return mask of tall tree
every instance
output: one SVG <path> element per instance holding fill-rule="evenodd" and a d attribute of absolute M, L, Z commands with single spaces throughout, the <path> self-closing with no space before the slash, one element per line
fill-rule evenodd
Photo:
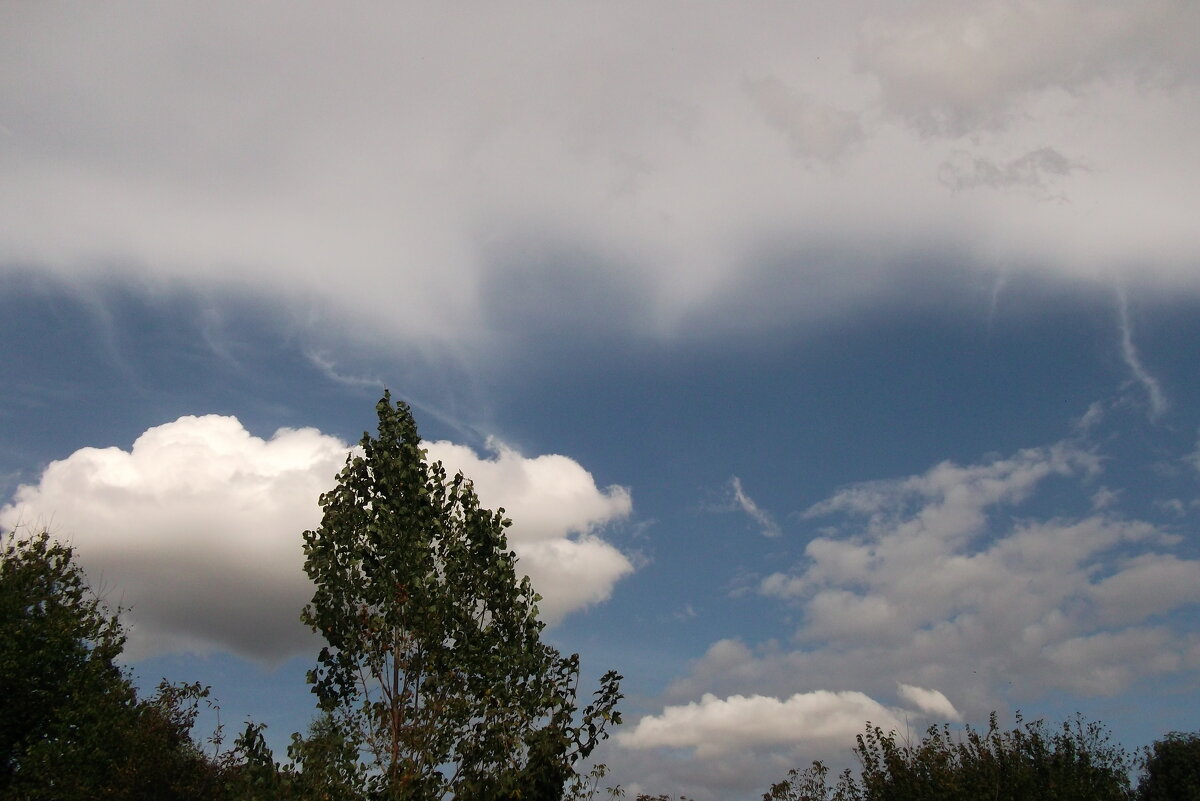
<path fill-rule="evenodd" d="M 527 578 L 518 578 L 516 556 L 507 546 L 504 512 L 482 509 L 471 483 L 460 473 L 449 478 L 441 462 L 428 462 L 409 408 L 386 393 L 377 405 L 378 436 L 363 435 L 360 453 L 351 453 L 334 489 L 320 497 L 324 517 L 318 530 L 304 532 L 306 571 L 317 589 L 302 619 L 327 640 L 308 678 L 323 710 L 365 747 L 374 768 L 375 789 L 392 798 L 416 799 L 559 798 L 576 760 L 587 756 L 606 734 L 607 723 L 618 723 L 619 676 L 611 671 L 604 676 L 593 702 L 577 714 L 578 655 L 566 657 L 542 642 L 534 592 Z"/>

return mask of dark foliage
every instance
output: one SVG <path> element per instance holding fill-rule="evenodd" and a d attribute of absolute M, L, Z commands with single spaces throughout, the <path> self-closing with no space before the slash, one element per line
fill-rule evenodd
<path fill-rule="evenodd" d="M 1018 716 L 1015 729 L 1001 731 L 994 713 L 985 733 L 967 727 L 961 736 L 955 737 L 948 726 L 930 728 L 922 740 L 915 744 L 899 741 L 896 733 L 869 726 L 857 739 L 856 754 L 862 765 L 860 777 L 846 770 L 833 787 L 828 784 L 828 770 L 819 762 L 804 771 L 794 771 L 764 794 L 763 801 L 974 801 L 979 798 L 1006 801 L 1041 799 L 1048 801 L 1126 801 L 1132 797 L 1129 776 L 1132 761 L 1123 749 L 1112 744 L 1106 730 L 1099 724 L 1074 720 L 1053 731 L 1038 721 L 1027 723 Z"/>
<path fill-rule="evenodd" d="M 89 589 L 69 547 L 56 543 L 44 532 L 31 536 L 6 535 L 0 563 L 0 743 L 0 797 L 28 799 L 101 798 L 140 799 L 180 799 L 212 797 L 216 789 L 216 768 L 196 747 L 190 736 L 197 702 L 208 693 L 197 685 L 162 685 L 154 698 L 139 700 L 129 679 L 116 663 L 125 639 L 117 617 Z"/>
<path fill-rule="evenodd" d="M 1140 801 L 1200 801 L 1200 732 L 1186 733 L 1172 732 L 1155 742 L 1144 751 L 1143 774 L 1139 783 L 1137 796 Z"/>

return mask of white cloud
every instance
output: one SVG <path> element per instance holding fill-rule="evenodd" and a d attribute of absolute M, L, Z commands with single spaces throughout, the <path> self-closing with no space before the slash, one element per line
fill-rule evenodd
<path fill-rule="evenodd" d="M 1092 585 L 1090 594 L 1105 622 L 1110 624 L 1142 621 L 1151 616 L 1167 612 L 1183 604 L 1200 602 L 1200 561 L 1180 559 L 1171 554 L 1145 553 L 1133 557 L 1120 570 Z"/>
<path fill-rule="evenodd" d="M 472 481 L 483 505 L 490 508 L 503 507 L 514 522 L 513 531 L 522 542 L 558 539 L 566 533 L 587 534 L 605 523 L 627 517 L 633 510 L 629 490 L 618 485 L 599 490 L 591 474 L 569 457 L 555 454 L 527 458 L 499 441 L 489 440 L 490 458 L 477 455 L 470 447 L 445 441 L 425 443 L 428 459 L 442 461 L 451 472 L 460 471 Z"/>
<path fill-rule="evenodd" d="M 483 6 L 464 13 L 444 5 L 396 8 L 310 3 L 209 3 L 202 17 L 182 7 L 27 5 L 5 11 L 0 33 L 0 98 L 7 130 L 0 156 L 0 264 L 80 278 L 116 276 L 259 294 L 296 309 L 309 323 L 414 346 L 438 342 L 474 353 L 511 345 L 513 302 L 536 296 L 526 315 L 593 320 L 639 335 L 711 334 L 715 320 L 750 327 L 778 320 L 816 322 L 909 284 L 898 276 L 918 256 L 990 272 L 999 264 L 1091 279 L 1165 280 L 1195 292 L 1200 239 L 1190 211 L 1200 203 L 1197 163 L 1197 11 L 1180 2 L 924 2 L 910 9 L 861 0 L 837 4 L 768 2 L 740 12 L 680 2 Z M 1070 197 L 1071 203 L 1045 205 L 1025 192 L 949 192 L 938 170 L 965 147 L 970 163 L 950 175 L 954 186 L 1019 185 Z M 611 293 L 576 292 L 569 278 L 585 270 Z M 892 123 L 892 113 L 929 131 L 970 136 L 953 142 Z M 782 260 L 796 278 L 787 285 L 765 278 Z"/>
<path fill-rule="evenodd" d="M 281 429 L 268 440 L 250 435 L 236 418 L 210 415 L 184 418 L 146 430 L 129 450 L 85 448 L 48 466 L 37 484 L 20 486 L 12 503 L 0 509 L 0 526 L 45 525 L 74 544 L 91 580 L 108 593 L 110 602 L 131 607 L 126 618 L 132 627 L 131 658 L 162 652 L 227 650 L 264 660 L 277 660 L 311 645 L 310 634 L 297 617 L 312 593 L 304 571 L 300 533 L 320 523 L 318 496 L 332 486 L 350 446 L 314 429 Z M 602 525 L 630 514 L 629 491 L 616 487 L 601 491 L 582 467 L 563 455 L 527 458 L 500 446 L 494 459 L 480 458 L 467 447 L 439 441 L 428 446 L 432 456 L 473 477 L 484 505 L 509 507 L 511 515 L 528 514 L 528 524 L 512 529 L 510 542 L 541 595 L 543 618 L 552 621 L 608 597 L 615 582 L 633 569 L 627 558 L 598 535 Z"/>
<path fill-rule="evenodd" d="M 1073 92 L 1128 74 L 1143 80 L 1169 81 L 1195 78 L 1200 62 L 1183 31 L 1194 31 L 1200 19 L 1195 7 L 1170 0 L 1151 0 L 1134 6 L 1114 0 L 1087 3 L 1083 0 L 948 2 L 944 0 L 927 0 L 868 20 L 859 43 L 860 65 L 880 80 L 885 104 L 929 133 L 961 134 L 976 128 L 1001 126 L 1012 123 L 1031 96 L 1056 89 Z"/>
<path fill-rule="evenodd" d="M 915 709 L 887 707 L 862 692 L 821 690 L 795 693 L 785 699 L 757 694 L 720 697 L 707 692 L 696 702 L 666 706 L 659 714 L 643 716 L 634 726 L 615 735 L 618 744 L 629 750 L 694 748 L 695 756 L 704 759 L 725 759 L 738 754 L 805 754 L 824 753 L 846 748 L 868 723 L 888 731 L 905 731 L 903 720 L 918 716 L 959 721 L 962 717 L 942 692 L 898 683 L 899 698 Z"/>
<path fill-rule="evenodd" d="M 1110 626 L 1131 624 L 1200 600 L 1195 589 L 1200 563 L 1146 549 L 1172 541 L 1148 524 L 1095 513 L 1077 520 L 1003 520 L 997 509 L 1026 500 L 1049 476 L 1082 477 L 1099 469 L 1095 455 L 1065 442 L 983 464 L 961 467 L 946 462 L 919 476 L 852 487 L 811 508 L 808 517 L 845 513 L 848 533 L 811 539 L 798 572 L 771 574 L 759 584 L 762 594 L 797 601 L 805 616 L 798 636 L 807 642 L 837 644 L 840 649 L 867 649 L 891 643 L 910 660 L 907 669 L 928 670 L 921 660 L 953 660 L 957 654 L 976 667 L 991 662 L 997 675 L 1008 672 L 1035 687 L 1071 685 L 1071 675 L 1056 676 L 1054 649 L 1070 638 L 1102 634 Z M 1103 684 L 1080 677 L 1075 689 L 1083 693 Z M 1122 567 L 1112 568 L 1113 558 L 1123 553 L 1132 553 Z"/>
<path fill-rule="evenodd" d="M 747 515 L 758 525 L 763 536 L 770 537 L 778 537 L 781 533 L 780 527 L 771 515 L 763 509 L 750 497 L 745 492 L 740 479 L 736 476 L 732 476 L 730 483 L 734 507 Z"/>
<path fill-rule="evenodd" d="M 809 509 L 805 519 L 832 519 L 808 543 L 795 569 L 773 573 L 760 581 L 759 594 L 784 601 L 801 616 L 792 646 L 769 640 L 753 647 L 736 640 L 720 640 L 666 691 L 667 709 L 686 709 L 654 718 L 677 722 L 715 718 L 726 707 L 685 702 L 703 696 L 788 698 L 804 686 L 883 699 L 893 692 L 918 715 L 943 720 L 979 719 L 990 711 L 1058 691 L 1084 696 L 1117 694 L 1139 679 L 1193 669 L 1198 637 L 1173 625 L 1170 615 L 1200 602 L 1200 562 L 1174 550 L 1182 541 L 1144 521 L 1124 519 L 1113 508 L 1094 509 L 1092 478 L 1102 469 L 1098 454 L 1069 441 L 963 466 L 945 462 L 920 475 L 847 487 Z M 1043 508 L 1043 493 L 1054 499 L 1051 509 L 1079 509 L 1080 517 L 1029 517 L 1028 508 Z"/>
<path fill-rule="evenodd" d="M 1058 686 L 1074 691 L 1105 695 L 1119 692 L 1137 677 L 1175 672 L 1184 666 L 1186 647 L 1195 645 L 1195 639 L 1181 640 L 1165 627 L 1136 627 L 1114 632 L 1105 631 L 1072 638 L 1047 648 L 1047 656 L 1059 675 L 1049 674 L 1048 679 L 1051 686 Z"/>
<path fill-rule="evenodd" d="M 468 447 L 444 441 L 427 443 L 428 458 L 442 461 L 450 471 L 460 471 L 471 479 L 484 507 L 503 508 L 514 523 L 509 537 L 519 559 L 519 569 L 527 573 L 544 599 L 539 606 L 543 619 L 557 623 L 565 614 L 607 599 L 617 581 L 634 570 L 627 556 L 595 534 L 605 524 L 627 518 L 633 509 L 629 490 L 618 485 L 599 490 L 591 474 L 569 457 L 553 454 L 527 458 L 495 440 L 489 442 L 493 457 L 483 459 Z"/>
<path fill-rule="evenodd" d="M 303 572 L 300 533 L 319 522 L 318 495 L 329 489 L 346 456 L 348 445 L 313 429 L 281 429 L 267 441 L 250 435 L 234 417 L 190 416 L 149 429 L 136 440 L 130 450 L 84 448 L 48 466 L 37 484 L 19 487 L 13 503 L 0 511 L 3 526 L 46 524 L 56 535 L 72 542 L 93 583 L 108 590 L 110 602 L 131 607 L 126 620 L 133 626 L 130 655 L 135 658 L 157 652 L 225 648 L 262 659 L 275 659 L 307 645 L 309 633 L 299 622 L 299 611 L 312 594 Z"/>
<path fill-rule="evenodd" d="M 1083 415 L 1074 422 L 1073 426 L 1076 431 L 1085 433 L 1101 423 L 1105 419 L 1106 412 L 1103 404 L 1097 401 L 1090 404 L 1088 408 Z"/>
<path fill-rule="evenodd" d="M 854 485 L 811 507 L 803 516 L 808 519 L 841 513 L 866 522 L 862 538 L 820 537 L 810 541 L 808 554 L 815 558 L 810 577 L 817 581 L 850 579 L 845 570 L 873 570 L 890 557 L 903 558 L 909 568 L 941 555 L 979 534 L 987 522 L 986 510 L 997 505 L 1021 503 L 1046 477 L 1096 473 L 1101 464 L 1096 454 L 1066 441 L 1047 448 L 1026 449 L 1013 456 L 978 465 L 961 466 L 945 461 L 923 474 L 893 481 L 881 481 Z M 870 542 L 875 544 L 869 565 L 862 550 Z"/>
<path fill-rule="evenodd" d="M 898 682 L 898 689 L 900 697 L 924 713 L 939 720 L 962 721 L 962 716 L 944 694 L 936 690 L 922 688 Z"/>
<path fill-rule="evenodd" d="M 1091 503 L 1094 510 L 1098 511 L 1112 507 L 1120 498 L 1122 494 L 1121 491 L 1101 486 L 1091 497 Z"/>
<path fill-rule="evenodd" d="M 861 140 L 863 132 L 857 115 L 818 101 L 806 93 L 793 92 L 778 79 L 772 78 L 744 81 L 744 90 L 759 109 L 768 123 L 786 137 L 792 150 L 798 157 L 827 161 L 836 159 Z"/>
<path fill-rule="evenodd" d="M 381 391 L 384 387 L 384 382 L 378 378 L 353 375 L 338 370 L 336 364 L 323 353 L 315 352 L 308 352 L 305 357 L 324 375 L 332 381 L 343 386 L 360 389 L 365 388 Z"/>
<path fill-rule="evenodd" d="M 734 695 L 723 699 L 711 694 L 704 694 L 699 702 L 666 707 L 661 714 L 644 716 L 632 730 L 620 732 L 616 737 L 621 745 L 631 748 L 694 748 L 698 757 L 705 758 L 731 751 L 751 749 L 763 746 L 793 745 L 815 741 L 847 742 L 862 731 L 866 720 L 887 730 L 900 728 L 899 722 L 892 711 L 862 693 L 815 691 L 795 694 L 784 700 L 772 697 Z"/>
<path fill-rule="evenodd" d="M 1122 357 L 1134 378 L 1145 390 L 1150 406 L 1150 419 L 1158 419 L 1167 409 L 1169 404 L 1160 383 L 1144 365 L 1133 341 L 1132 326 L 1129 315 L 1128 300 L 1125 292 L 1119 288 L 1117 292 L 1120 334 L 1120 344 Z"/>

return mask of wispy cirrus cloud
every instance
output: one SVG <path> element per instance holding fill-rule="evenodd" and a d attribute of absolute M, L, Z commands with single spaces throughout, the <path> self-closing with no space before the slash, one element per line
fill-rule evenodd
<path fill-rule="evenodd" d="M 1129 313 L 1127 293 L 1120 287 L 1116 288 L 1121 356 L 1134 379 L 1145 391 L 1149 404 L 1149 414 L 1152 420 L 1157 420 L 1168 410 L 1169 403 L 1160 383 L 1155 376 L 1151 374 L 1144 364 L 1133 340 L 1133 331 Z"/>
<path fill-rule="evenodd" d="M 729 483 L 732 508 L 742 512 L 750 518 L 759 528 L 762 535 L 768 537 L 778 537 L 782 531 L 773 516 L 759 506 L 757 502 L 746 493 L 739 477 L 732 476 Z"/>

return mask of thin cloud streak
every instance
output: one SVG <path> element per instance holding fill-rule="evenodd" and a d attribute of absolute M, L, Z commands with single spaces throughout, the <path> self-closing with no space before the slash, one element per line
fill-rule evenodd
<path fill-rule="evenodd" d="M 733 499 L 736 507 L 750 517 L 760 527 L 762 535 L 771 538 L 780 536 L 781 529 L 772 516 L 764 510 L 750 497 L 745 492 L 739 477 L 732 476 L 730 483 L 733 494 Z"/>
<path fill-rule="evenodd" d="M 345 373 L 338 370 L 335 363 L 322 352 L 311 351 L 305 354 L 308 359 L 321 373 L 334 382 L 350 388 L 360 388 L 383 389 L 385 384 L 377 378 L 358 376 Z"/>
<path fill-rule="evenodd" d="M 1122 358 L 1130 370 L 1134 378 L 1146 391 L 1150 404 L 1150 420 L 1158 420 L 1167 410 L 1169 403 L 1158 380 L 1149 372 L 1142 362 L 1133 340 L 1132 327 L 1129 315 L 1127 295 L 1123 287 L 1117 286 L 1115 290 L 1118 303 Z"/>

